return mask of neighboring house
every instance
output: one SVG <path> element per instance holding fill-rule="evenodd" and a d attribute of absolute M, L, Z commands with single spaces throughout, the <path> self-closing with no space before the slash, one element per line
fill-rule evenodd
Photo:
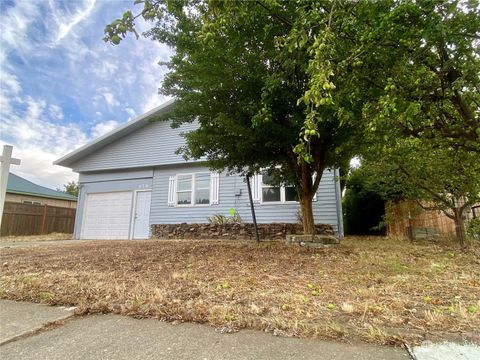
<path fill-rule="evenodd" d="M 186 161 L 174 152 L 185 143 L 181 133 L 190 131 L 198 125 L 188 124 L 173 130 L 168 121 L 150 122 L 156 115 L 168 112 L 174 101 L 169 102 L 131 121 L 103 136 L 57 160 L 55 164 L 71 168 L 79 174 L 80 192 L 74 237 L 89 239 L 140 239 L 149 237 L 151 226 L 157 224 L 206 223 L 209 216 L 217 214 L 229 215 L 229 209 L 234 208 L 245 222 L 252 222 L 246 183 L 241 176 L 212 173 L 202 161 Z M 291 187 L 273 187 L 262 183 L 262 174 L 253 178 L 252 189 L 258 223 L 298 223 L 299 206 Z M 335 179 L 336 171 L 325 171 L 313 205 L 316 223 L 331 224 L 335 230 L 343 233 L 338 217 L 342 215 L 339 186 Z"/>
<path fill-rule="evenodd" d="M 5 202 L 9 202 L 38 205 L 47 205 L 68 208 L 76 208 L 77 204 L 77 197 L 73 196 L 69 194 L 54 190 L 38 185 L 10 172 L 8 179 Z"/>

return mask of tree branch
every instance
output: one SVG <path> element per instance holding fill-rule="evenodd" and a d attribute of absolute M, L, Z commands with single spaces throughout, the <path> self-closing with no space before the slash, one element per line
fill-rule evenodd
<path fill-rule="evenodd" d="M 275 13 L 259 0 L 257 0 L 254 2 L 263 8 L 272 16 L 284 24 L 290 27 L 294 26 L 293 25 L 291 22 L 279 14 Z"/>
<path fill-rule="evenodd" d="M 455 206 L 450 203 L 449 202 L 449 201 L 443 198 L 436 193 L 417 181 L 415 179 L 401 164 L 398 164 L 399 168 L 403 173 L 409 177 L 412 182 L 432 196 L 435 199 L 441 203 L 445 204 L 448 208 L 454 208 Z"/>

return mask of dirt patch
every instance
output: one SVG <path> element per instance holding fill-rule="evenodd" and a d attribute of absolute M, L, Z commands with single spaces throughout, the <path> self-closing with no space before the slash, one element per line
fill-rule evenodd
<path fill-rule="evenodd" d="M 39 235 L 17 236 L 4 236 L 0 237 L 0 243 L 6 243 L 25 242 L 48 241 L 65 240 L 69 240 L 73 239 L 73 234 L 57 233 L 52 233 L 45 235 Z"/>
<path fill-rule="evenodd" d="M 396 344 L 406 341 L 417 343 L 427 338 L 451 336 L 474 340 L 480 327 L 480 247 L 471 247 L 468 252 L 460 252 L 452 246 L 435 244 L 411 244 L 405 240 L 378 238 L 348 238 L 339 247 L 328 249 L 308 249 L 271 242 L 258 245 L 245 241 L 98 241 L 65 246 L 61 244 L 27 249 L 1 249 L 2 276 L 0 282 L 0 298 L 40 302 L 55 305 L 76 305 L 78 314 L 109 312 L 140 317 L 151 317 L 173 321 L 190 321 L 235 329 L 245 327 L 268 330 L 281 335 L 344 339 L 360 338 L 369 342 Z"/>

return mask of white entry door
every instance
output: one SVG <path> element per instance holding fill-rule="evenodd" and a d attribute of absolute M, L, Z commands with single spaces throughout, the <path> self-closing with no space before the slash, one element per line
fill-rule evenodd
<path fill-rule="evenodd" d="M 151 191 L 137 191 L 136 194 L 135 211 L 134 216 L 134 220 L 133 239 L 149 239 L 149 221 L 150 213 L 151 195 Z"/>

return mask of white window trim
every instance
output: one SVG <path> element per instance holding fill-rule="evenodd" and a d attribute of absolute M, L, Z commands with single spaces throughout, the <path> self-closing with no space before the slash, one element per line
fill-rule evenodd
<path fill-rule="evenodd" d="M 259 192 L 258 190 L 259 195 L 259 199 L 258 203 L 267 205 L 270 204 L 299 204 L 299 201 L 286 201 L 285 185 L 283 184 L 280 185 L 280 201 L 270 201 L 264 202 L 263 199 L 263 188 L 266 187 L 278 187 L 269 185 L 264 186 L 263 180 L 263 176 L 261 173 L 257 175 L 258 177 L 258 182 Z M 314 195 L 312 199 L 313 203 L 317 201 L 317 196 L 318 188 L 317 191 Z M 316 173 L 313 174 L 313 179 L 311 180 L 315 181 L 316 175 Z"/>
<path fill-rule="evenodd" d="M 23 203 L 24 204 L 31 205 L 35 205 L 40 206 L 38 205 L 43 205 L 43 203 L 36 201 L 27 200 L 23 200 L 22 204 Z"/>
<path fill-rule="evenodd" d="M 195 193 L 196 189 L 195 184 L 195 175 L 200 174 L 209 174 L 211 180 L 212 173 L 211 172 L 199 171 L 201 172 L 184 173 L 176 174 L 175 179 L 176 188 L 174 190 L 174 207 L 208 207 L 212 205 L 211 192 L 211 181 L 209 183 L 209 204 L 196 204 L 194 200 L 195 200 Z M 192 185 L 191 190 L 179 191 L 184 192 L 191 191 L 191 204 L 178 204 L 178 176 L 191 176 Z"/>
<path fill-rule="evenodd" d="M 263 201 L 263 188 L 275 188 L 279 186 L 265 185 L 263 182 L 263 175 L 259 173 L 259 179 L 260 193 L 259 191 L 260 199 L 260 204 L 267 204 L 265 205 L 272 204 L 299 204 L 299 201 L 287 201 L 286 198 L 285 187 L 287 187 L 283 184 L 280 185 L 280 201 Z"/>

